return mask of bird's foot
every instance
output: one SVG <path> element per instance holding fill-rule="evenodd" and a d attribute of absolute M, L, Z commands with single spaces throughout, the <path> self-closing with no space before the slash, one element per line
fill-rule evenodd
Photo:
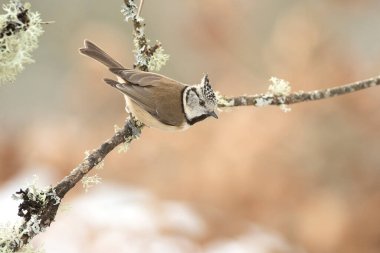
<path fill-rule="evenodd" d="M 143 123 L 141 122 L 132 115 L 127 119 L 127 125 L 130 129 L 132 133 L 132 135 L 138 138 L 140 137 L 141 133 L 141 128 L 143 127 Z"/>

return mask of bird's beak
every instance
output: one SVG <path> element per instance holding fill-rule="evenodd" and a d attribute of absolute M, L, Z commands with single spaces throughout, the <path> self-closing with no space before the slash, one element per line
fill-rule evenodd
<path fill-rule="evenodd" d="M 211 116 L 217 119 L 218 119 L 218 118 L 217 114 L 213 111 L 209 113 L 209 116 Z"/>

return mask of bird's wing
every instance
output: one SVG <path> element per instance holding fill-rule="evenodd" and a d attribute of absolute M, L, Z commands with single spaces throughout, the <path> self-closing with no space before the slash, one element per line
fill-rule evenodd
<path fill-rule="evenodd" d="M 150 72 L 146 72 L 133 69 L 117 68 L 110 68 L 110 71 L 121 78 L 127 82 L 144 87 L 145 86 L 157 86 L 174 84 L 175 85 L 181 84 L 178 82 L 165 76 L 156 73 Z"/>
<path fill-rule="evenodd" d="M 183 111 L 182 102 L 182 92 L 186 86 L 177 82 L 175 85 L 158 85 L 155 80 L 153 84 L 147 84 L 150 82 L 146 78 L 142 84 L 143 85 L 135 84 L 130 82 L 126 83 L 120 83 L 107 79 L 105 81 L 112 86 L 116 88 L 127 96 L 143 109 L 148 112 L 158 120 L 163 123 L 168 125 L 177 126 L 181 125 L 186 119 Z M 158 83 L 163 83 L 157 80 Z"/>

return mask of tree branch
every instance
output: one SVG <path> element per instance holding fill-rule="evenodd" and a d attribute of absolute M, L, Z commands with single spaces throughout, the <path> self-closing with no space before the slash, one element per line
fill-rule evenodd
<path fill-rule="evenodd" d="M 267 93 L 258 95 L 230 97 L 230 98 L 223 97 L 219 101 L 219 108 L 242 106 L 259 106 L 259 104 L 267 103 L 267 105 L 288 105 L 303 102 L 323 99 L 345 94 L 380 85 L 380 77 L 373 78 L 337 87 L 306 92 L 300 92 L 292 93 L 286 96 L 279 96 Z M 104 142 L 100 147 L 93 151 L 67 176 L 51 190 L 61 199 L 90 171 L 106 157 L 109 152 L 119 145 L 126 142 L 130 143 L 139 136 L 139 133 L 136 134 L 136 129 L 140 132 L 144 125 L 129 116 L 123 128 L 118 131 L 109 139 Z M 38 215 L 40 223 L 41 231 L 48 227 L 54 220 L 60 204 L 52 197 L 47 200 L 45 205 L 41 206 L 39 210 L 33 212 Z M 35 208 L 37 205 L 24 194 L 25 200 L 19 205 L 23 207 L 21 214 L 24 218 L 31 213 L 31 207 Z M 27 233 L 21 235 L 20 239 L 22 243 L 18 244 L 14 244 L 13 251 L 17 251 L 21 246 L 26 244 L 38 233 Z M 25 223 L 21 227 L 23 231 L 29 220 L 25 218 Z"/>
<path fill-rule="evenodd" d="M 137 17 L 140 17 L 141 15 L 142 8 L 144 3 L 144 0 L 140 0 L 140 3 L 137 14 Z"/>
<path fill-rule="evenodd" d="M 72 172 L 50 190 L 53 194 L 48 197 L 44 204 L 38 203 L 22 190 L 21 190 L 16 194 L 22 194 L 23 201 L 20 205 L 19 215 L 25 219 L 24 223 L 20 227 L 19 232 L 20 236 L 19 240 L 12 243 L 10 243 L 12 252 L 17 252 L 22 246 L 28 244 L 31 239 L 50 225 L 54 220 L 61 202 L 57 203 L 55 196 L 59 197 L 60 200 L 89 172 L 105 158 L 114 148 L 123 143 L 130 143 L 139 136 L 140 132 L 144 125 L 129 116 L 123 128 L 117 131 L 111 138 L 107 140 L 96 149 L 91 152 L 78 166 L 71 171 Z M 33 215 L 37 215 L 39 224 L 39 231 L 30 231 L 27 233 L 22 233 L 28 225 L 31 213 Z M 5 246 L 0 244 L 1 247 Z"/>
<path fill-rule="evenodd" d="M 27 245 L 31 239 L 39 233 L 45 230 L 54 220 L 60 205 L 61 201 L 68 192 L 89 172 L 105 158 L 107 154 L 120 144 L 124 143 L 128 144 L 141 135 L 141 129 L 145 126 L 131 115 L 127 119 L 123 128 L 118 130 L 111 138 L 107 140 L 96 149 L 89 153 L 79 165 L 71 171 L 71 173 L 62 180 L 55 186 L 50 188 L 45 191 L 39 191 L 38 194 L 30 193 L 29 188 L 25 190 L 20 189 L 15 195 L 22 200 L 19 206 L 19 210 L 18 215 L 24 219 L 23 223 L 17 228 L 12 229 L 17 230 L 17 234 L 13 236 L 8 240 L 0 237 L 0 248 L 5 248 L 9 252 L 15 252 L 25 245 Z M 124 0 L 126 7 L 122 11 L 127 12 L 126 19 L 132 18 L 134 25 L 134 39 L 139 42 L 136 45 L 136 55 L 141 55 L 145 61 L 137 61 L 136 67 L 144 71 L 148 70 L 148 65 L 155 52 L 161 45 L 157 43 L 154 47 L 150 47 L 144 33 L 143 27 L 145 26 L 141 17 L 137 16 L 137 13 L 141 12 L 142 2 L 141 2 L 139 11 L 137 12 L 136 6 L 133 0 Z M 43 195 L 42 199 L 38 196 Z"/>
<path fill-rule="evenodd" d="M 255 106 L 260 107 L 268 105 L 288 105 L 302 102 L 319 100 L 333 97 L 350 93 L 361 90 L 380 85 L 380 76 L 344 85 L 331 88 L 310 91 L 308 92 L 299 91 L 285 96 L 281 95 L 275 95 L 269 92 L 264 94 L 248 95 L 232 97 L 224 97 L 222 96 L 219 100 L 218 107 L 221 108 L 227 107 L 248 106 Z"/>
<path fill-rule="evenodd" d="M 157 40 L 154 45 L 150 45 L 144 31 L 145 27 L 144 19 L 140 15 L 143 6 L 144 0 L 140 0 L 140 4 L 138 10 L 134 0 L 124 0 L 124 5 L 122 12 L 124 15 L 126 21 L 132 20 L 133 24 L 134 32 L 133 31 L 135 51 L 134 49 L 136 61 L 133 67 L 143 71 L 159 71 L 161 66 L 165 65 L 166 61 L 168 60 L 169 56 L 163 53 L 163 49 L 161 43 Z"/>

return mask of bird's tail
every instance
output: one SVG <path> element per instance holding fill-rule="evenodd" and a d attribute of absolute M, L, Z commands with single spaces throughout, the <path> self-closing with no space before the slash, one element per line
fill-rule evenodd
<path fill-rule="evenodd" d="M 125 68 L 105 52 L 93 43 L 88 40 L 84 40 L 84 48 L 80 48 L 79 51 L 83 54 L 88 56 L 102 63 L 108 67 L 109 68 Z"/>

